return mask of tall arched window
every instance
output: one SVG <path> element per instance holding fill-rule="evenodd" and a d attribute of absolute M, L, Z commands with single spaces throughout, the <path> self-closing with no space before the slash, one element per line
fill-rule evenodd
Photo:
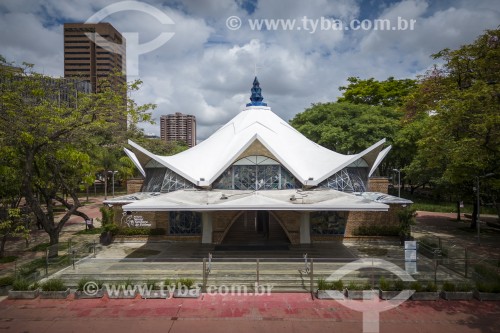
<path fill-rule="evenodd" d="M 213 188 L 218 189 L 253 190 L 293 189 L 302 187 L 296 179 L 289 171 L 278 162 L 268 157 L 254 155 L 240 159 L 227 169 L 213 184 Z"/>

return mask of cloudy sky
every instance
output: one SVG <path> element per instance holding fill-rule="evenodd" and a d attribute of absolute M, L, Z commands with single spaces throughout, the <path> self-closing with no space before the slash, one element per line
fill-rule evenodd
<path fill-rule="evenodd" d="M 159 134 L 159 115 L 177 112 L 195 114 L 198 122 L 198 140 L 203 140 L 238 113 L 248 100 L 255 70 L 259 78 L 265 100 L 279 116 L 287 121 L 313 103 L 333 101 L 340 95 L 338 87 L 344 85 L 349 75 L 382 80 L 390 76 L 398 78 L 415 78 L 436 62 L 429 56 L 444 48 L 455 48 L 471 42 L 486 29 L 495 29 L 500 23 L 500 2 L 496 0 L 405 0 L 401 1 L 383 0 L 266 0 L 173 0 L 169 1 L 151 0 L 143 1 L 155 10 L 134 10 L 132 3 L 109 0 L 0 0 L 0 53 L 10 61 L 34 63 L 37 71 L 54 76 L 63 76 L 63 22 L 84 22 L 104 8 L 109 8 L 103 21 L 112 23 L 120 32 L 138 37 L 138 43 L 133 43 L 133 37 L 127 39 L 128 71 L 139 75 L 128 75 L 129 80 L 140 78 L 144 83 L 141 90 L 132 97 L 139 103 L 153 102 L 158 105 L 153 115 L 158 121 L 158 125 L 144 125 L 145 132 Z M 141 54 L 135 59 L 130 55 L 141 50 L 141 45 L 172 33 L 171 39 L 147 53 Z M 385 31 L 370 29 L 378 19 L 390 20 L 391 30 Z M 265 29 L 265 23 L 262 19 L 289 19 L 278 23 L 277 29 Z M 404 29 L 404 21 L 415 20 L 414 30 Z M 336 29 L 328 29 L 336 19 Z M 263 22 L 262 30 L 255 27 L 259 22 Z M 364 28 L 356 29 L 364 19 Z"/>

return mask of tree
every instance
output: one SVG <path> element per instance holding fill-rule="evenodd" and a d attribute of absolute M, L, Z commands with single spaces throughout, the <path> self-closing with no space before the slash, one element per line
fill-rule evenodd
<path fill-rule="evenodd" d="M 417 143 L 417 150 L 415 158 L 406 170 L 410 177 L 427 178 L 438 186 L 445 186 L 456 193 L 467 195 L 474 197 L 473 187 L 475 178 L 492 173 L 497 173 L 496 177 L 483 179 L 490 197 L 496 197 L 499 190 L 498 174 L 500 157 L 500 74 L 500 29 L 488 31 L 471 44 L 455 50 L 444 49 L 433 56 L 444 61 L 442 68 L 437 67 L 424 77 L 417 92 L 406 106 L 407 115 L 409 119 L 421 117 L 423 112 L 427 113 L 422 130 L 422 136 Z M 414 101 L 427 101 L 424 108 L 415 106 Z M 477 206 L 474 206 L 474 217 L 471 227 L 475 227 Z"/>
<path fill-rule="evenodd" d="M 9 237 L 16 236 L 21 236 L 27 239 L 29 236 L 29 217 L 27 213 L 22 211 L 18 208 L 13 208 L 1 209 L 0 207 L 0 258 L 4 257 L 5 249 L 5 245 Z"/>
<path fill-rule="evenodd" d="M 363 105 L 358 105 L 350 103 L 318 103 L 298 114 L 290 121 L 291 125 L 311 140 L 327 148 L 340 153 L 351 154 L 362 151 L 383 138 L 387 138 L 388 144 L 392 142 L 395 135 L 398 130 L 402 113 L 391 107 L 387 107 Z M 383 172 L 387 172 L 392 162 L 389 160 L 384 162 L 381 168 Z"/>
<path fill-rule="evenodd" d="M 20 185 L 20 192 L 36 217 L 50 237 L 50 244 L 58 244 L 60 231 L 72 215 L 89 218 L 77 209 L 82 206 L 76 192 L 82 185 L 90 183 L 94 180 L 91 156 L 96 147 L 104 146 L 106 142 L 103 133 L 118 133 L 116 118 L 121 119 L 129 117 L 133 122 L 150 120 L 150 116 L 146 111 L 154 106 L 150 104 L 139 106 L 129 99 L 124 103 L 123 94 L 106 85 L 99 93 L 87 94 L 79 92 L 74 82 L 50 78 L 31 71 L 32 66 L 27 64 L 13 70 L 11 65 L 3 61 L 0 65 L 0 132 L 2 145 L 12 151 L 11 163 L 20 170 L 17 181 Z M 54 202 L 62 204 L 66 209 L 64 216 L 57 222 L 54 218 Z M 122 89 L 137 90 L 140 82 L 135 82 Z M 63 100 L 59 96 L 66 96 Z"/>
<path fill-rule="evenodd" d="M 167 142 L 163 140 L 154 138 L 146 138 L 142 133 L 138 133 L 131 139 L 149 151 L 155 154 L 163 156 L 167 156 L 174 155 L 188 149 L 188 145 L 182 141 Z"/>
<path fill-rule="evenodd" d="M 411 79 L 404 79 L 396 80 L 392 76 L 383 81 L 378 81 L 373 78 L 365 79 L 361 79 L 358 77 L 350 77 L 346 80 L 350 83 L 346 86 L 342 86 L 338 89 L 344 93 L 337 101 L 376 106 L 382 106 L 390 108 L 398 109 L 404 104 L 406 99 L 418 88 L 417 80 Z M 416 151 L 416 141 L 414 139 L 419 136 L 418 128 L 406 126 L 405 118 L 401 117 L 396 131 L 392 139 L 393 147 L 387 160 L 382 165 L 382 167 L 392 165 L 390 169 L 395 168 L 402 169 L 411 162 L 413 156 L 412 152 Z M 404 170 L 403 171 L 402 186 L 404 187 L 405 183 Z"/>
<path fill-rule="evenodd" d="M 367 79 L 361 79 L 358 77 L 350 77 L 346 80 L 350 83 L 348 85 L 339 87 L 339 91 L 343 91 L 342 97 L 338 98 L 337 102 L 348 102 L 356 104 L 364 104 L 376 106 L 396 107 L 402 104 L 404 97 L 408 95 L 416 88 L 417 84 L 416 80 L 410 79 L 395 80 L 393 76 L 384 81 L 378 81 L 373 78 Z"/>

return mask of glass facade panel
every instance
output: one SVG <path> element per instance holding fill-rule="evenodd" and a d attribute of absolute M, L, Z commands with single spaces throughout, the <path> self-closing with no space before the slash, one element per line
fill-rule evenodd
<path fill-rule="evenodd" d="M 146 178 L 144 181 L 144 183 L 142 191 L 145 192 L 160 192 L 161 190 L 164 177 L 167 170 L 166 168 L 148 168 L 144 171 L 146 171 Z"/>
<path fill-rule="evenodd" d="M 368 169 L 363 167 L 349 167 L 341 170 L 329 177 L 319 184 L 319 187 L 324 188 L 328 188 L 344 192 L 366 192 L 366 183 L 368 176 Z"/>
<path fill-rule="evenodd" d="M 290 189 L 300 188 L 302 186 L 289 171 L 277 162 L 269 158 L 261 156 L 248 156 L 236 162 L 223 173 L 213 184 L 213 188 L 218 189 L 253 190 L 267 190 Z"/>
<path fill-rule="evenodd" d="M 157 192 L 166 193 L 175 191 L 181 189 L 187 189 L 195 187 L 191 182 L 180 176 L 174 172 L 164 167 L 148 167 L 145 169 L 146 173 L 146 178 L 143 185 L 142 192 Z"/>

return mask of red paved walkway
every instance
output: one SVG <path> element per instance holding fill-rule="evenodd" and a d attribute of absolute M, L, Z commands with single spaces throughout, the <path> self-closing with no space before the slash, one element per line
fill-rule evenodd
<path fill-rule="evenodd" d="M 67 300 L 5 300 L 0 303 L 0 332 L 38 332 L 42 333 L 73 332 L 236 332 L 273 332 L 362 332 L 362 314 L 348 309 L 338 302 L 330 300 L 312 300 L 310 294 L 273 294 L 269 296 L 237 296 L 205 295 L 201 299 L 135 300 L 111 300 L 106 297 L 98 300 L 74 300 L 71 295 Z M 500 302 L 458 301 L 447 301 L 442 300 L 434 302 L 419 302 L 409 301 L 394 309 L 380 313 L 380 332 L 423 332 L 427 333 L 464 332 L 500 332 Z"/>

